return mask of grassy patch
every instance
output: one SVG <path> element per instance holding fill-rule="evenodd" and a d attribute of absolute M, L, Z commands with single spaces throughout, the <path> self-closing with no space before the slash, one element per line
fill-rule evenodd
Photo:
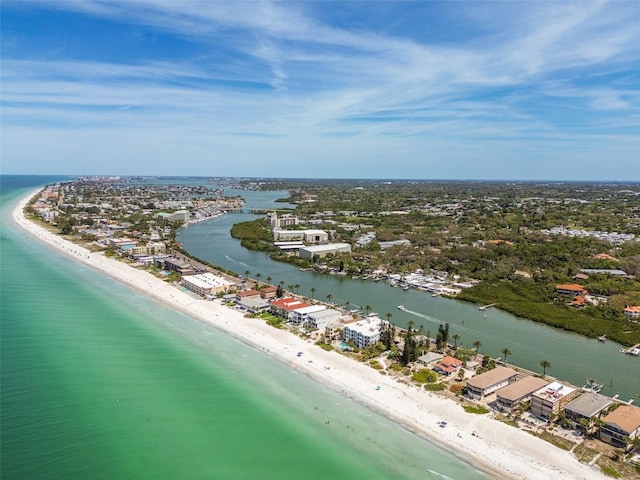
<path fill-rule="evenodd" d="M 632 464 L 610 458 L 606 455 L 602 455 L 596 462 L 596 464 L 605 474 L 614 478 L 622 478 L 630 480 L 636 480 L 640 479 L 640 472 L 638 468 L 633 466 Z"/>
<path fill-rule="evenodd" d="M 600 466 L 601 469 L 603 473 L 614 478 L 621 478 L 621 473 L 619 472 L 613 468 L 608 466 Z"/>
<path fill-rule="evenodd" d="M 511 419 L 507 416 L 498 414 L 494 418 L 499 421 L 508 425 L 512 426 L 516 428 L 520 428 L 518 424 L 515 420 Z"/>
<path fill-rule="evenodd" d="M 424 389 L 428 391 L 442 391 L 446 389 L 446 385 L 443 383 L 428 383 L 424 385 Z"/>
<path fill-rule="evenodd" d="M 437 373 L 431 370 L 427 369 L 423 369 L 411 375 L 413 380 L 419 383 L 434 383 L 437 379 Z"/>
<path fill-rule="evenodd" d="M 321 346 L 319 347 L 327 351 L 331 351 L 335 349 L 334 348 L 332 345 L 326 343 L 320 342 L 316 342 L 316 345 Z"/>
<path fill-rule="evenodd" d="M 467 406 L 463 406 L 463 408 L 467 413 L 478 414 L 485 414 L 489 413 L 490 410 L 484 407 L 469 405 L 465 405 Z"/>
<path fill-rule="evenodd" d="M 542 439 L 552 444 L 557 447 L 568 451 L 572 449 L 576 444 L 576 443 L 545 431 L 539 432 L 527 431 L 529 433 Z"/>

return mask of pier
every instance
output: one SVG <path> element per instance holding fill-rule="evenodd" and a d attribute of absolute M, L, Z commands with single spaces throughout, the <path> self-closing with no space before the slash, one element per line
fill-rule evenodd
<path fill-rule="evenodd" d="M 485 305 L 481 305 L 477 308 L 482 311 L 483 311 L 487 309 L 496 305 L 496 303 L 491 303 L 493 304 Z"/>

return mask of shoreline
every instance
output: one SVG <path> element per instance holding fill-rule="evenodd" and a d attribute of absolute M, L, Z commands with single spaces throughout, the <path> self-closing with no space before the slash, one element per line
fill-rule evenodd
<path fill-rule="evenodd" d="M 573 455 L 523 431 L 482 415 L 468 414 L 454 401 L 429 393 L 418 387 L 399 382 L 336 352 L 328 352 L 288 332 L 273 328 L 260 319 L 245 318 L 241 312 L 227 308 L 218 302 L 195 298 L 145 271 L 107 257 L 101 252 L 92 253 L 83 247 L 61 238 L 27 219 L 23 212 L 24 206 L 41 189 L 37 189 L 21 199 L 12 213 L 13 219 L 21 228 L 62 253 L 95 269 L 163 303 L 264 352 L 294 369 L 383 415 L 419 436 L 443 447 L 487 474 L 496 478 L 551 479 L 608 478 L 597 469 L 580 463 Z M 440 428 L 437 423 L 443 419 L 447 422 L 447 428 Z M 300 351 L 304 352 L 301 358 L 295 354 Z"/>

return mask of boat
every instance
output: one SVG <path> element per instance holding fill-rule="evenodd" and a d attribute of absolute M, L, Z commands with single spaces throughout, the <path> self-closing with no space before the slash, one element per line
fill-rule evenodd
<path fill-rule="evenodd" d="M 602 335 L 598 337 L 598 341 L 603 342 L 605 342 L 607 338 L 606 335 Z"/>
<path fill-rule="evenodd" d="M 582 389 L 589 392 L 598 393 L 602 390 L 603 386 L 603 384 L 597 384 L 595 381 L 591 380 L 586 383 L 586 384 L 582 386 Z"/>
<path fill-rule="evenodd" d="M 407 309 L 402 305 L 398 305 L 397 307 L 398 309 L 403 311 Z"/>

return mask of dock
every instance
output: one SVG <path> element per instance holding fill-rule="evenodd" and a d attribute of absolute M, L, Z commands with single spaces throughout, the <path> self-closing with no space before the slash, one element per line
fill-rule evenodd
<path fill-rule="evenodd" d="M 637 344 L 627 349 L 621 349 L 620 351 L 627 354 L 636 356 L 640 356 L 640 343 Z"/>

